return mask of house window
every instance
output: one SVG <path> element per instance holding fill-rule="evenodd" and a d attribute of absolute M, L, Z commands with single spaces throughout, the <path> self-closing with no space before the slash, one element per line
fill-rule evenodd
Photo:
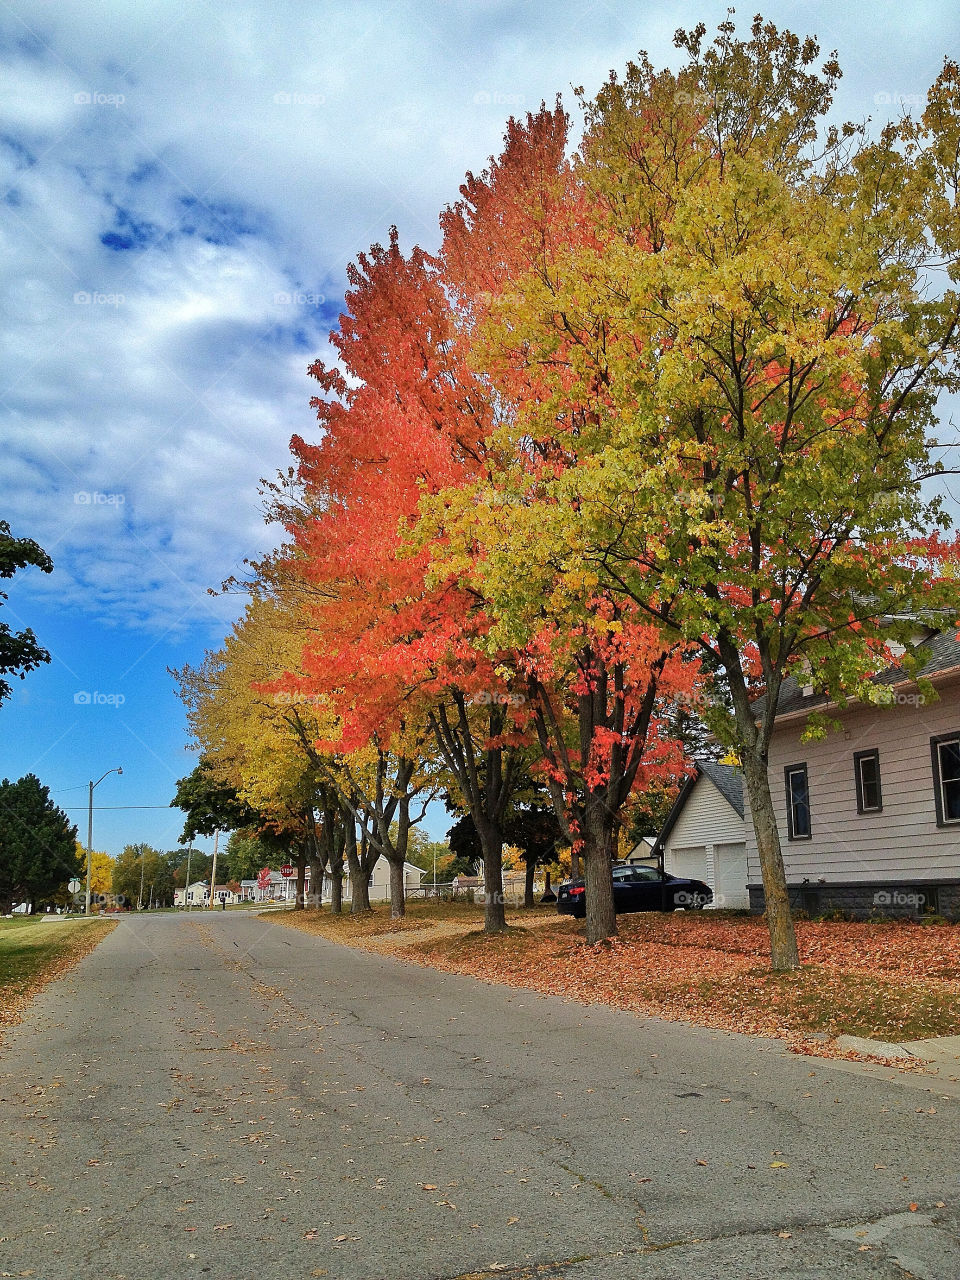
<path fill-rule="evenodd" d="M 811 824 L 808 777 L 806 763 L 786 767 L 785 772 L 788 836 L 790 840 L 810 839 L 811 835 Z"/>
<path fill-rule="evenodd" d="M 941 826 L 960 821 L 960 732 L 931 738 L 931 747 L 937 824 Z"/>
<path fill-rule="evenodd" d="M 877 749 L 854 753 L 854 762 L 857 804 L 857 810 L 860 814 L 882 811 L 882 798 L 880 776 L 879 753 Z"/>

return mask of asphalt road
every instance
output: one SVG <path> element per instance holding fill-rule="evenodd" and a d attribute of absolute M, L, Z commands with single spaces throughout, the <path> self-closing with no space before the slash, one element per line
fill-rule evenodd
<path fill-rule="evenodd" d="M 473 1275 L 564 1277 L 568 1280 L 875 1277 L 957 1280 L 960 1102 L 920 1085 L 845 1073 L 772 1042 L 668 1024 L 445 975 L 333 945 L 239 912 L 128 918 L 70 976 L 48 988 L 0 1050 L 0 1274 L 52 1280 L 152 1280 L 156 1278 L 410 1280 Z"/>

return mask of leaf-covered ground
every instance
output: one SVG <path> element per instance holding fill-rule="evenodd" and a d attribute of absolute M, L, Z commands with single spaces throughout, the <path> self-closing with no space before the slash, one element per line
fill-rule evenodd
<path fill-rule="evenodd" d="M 487 937 L 482 932 L 482 909 L 454 904 L 414 904 L 404 922 L 390 922 L 385 908 L 364 917 L 333 917 L 326 913 L 290 913 L 282 921 L 351 945 L 369 947 L 450 972 L 704 1026 L 782 1037 L 807 1050 L 830 1053 L 829 1041 L 843 1033 L 896 1041 L 960 1034 L 960 927 L 903 923 L 797 922 L 803 970 L 795 974 L 776 974 L 770 971 L 768 933 L 762 919 L 708 912 L 666 916 L 650 913 L 619 917 L 620 936 L 607 944 L 586 945 L 582 924 L 545 911 L 510 913 L 512 928 L 506 935 Z"/>
<path fill-rule="evenodd" d="M 0 920 L 0 1032 L 22 1020 L 23 1012 L 40 989 L 69 970 L 94 948 L 116 925 L 116 921 L 100 920 L 45 921 L 39 916 Z"/>

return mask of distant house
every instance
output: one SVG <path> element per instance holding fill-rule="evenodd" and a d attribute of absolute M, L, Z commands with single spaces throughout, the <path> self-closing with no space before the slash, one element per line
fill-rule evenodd
<path fill-rule="evenodd" d="M 854 703 L 837 706 L 792 678 L 783 683 L 769 755 L 769 776 L 793 906 L 818 914 L 835 908 L 854 915 L 912 915 L 935 912 L 954 917 L 960 915 L 960 644 L 953 629 L 923 637 L 931 655 L 922 671 L 939 693 L 939 701 L 924 702 L 915 683 L 896 665 L 877 676 L 874 682 L 892 690 L 892 704 L 883 708 Z M 762 911 L 764 899 L 755 838 L 749 822 L 746 831 L 750 905 Z M 820 741 L 801 741 L 811 711 L 826 711 L 843 726 Z"/>
<path fill-rule="evenodd" d="M 184 889 L 176 889 L 174 893 L 174 906 L 180 906 L 188 905 L 193 906 L 205 904 L 208 898 L 208 885 L 206 881 L 192 882 Z"/>
<path fill-rule="evenodd" d="M 693 774 L 686 779 L 651 850 L 651 858 L 662 858 L 664 870 L 670 874 L 700 880 L 710 885 L 714 893 L 713 908 L 747 909 L 750 905 L 742 775 L 735 767 L 698 760 Z"/>
<path fill-rule="evenodd" d="M 256 881 L 242 881 L 239 900 L 294 902 L 298 886 L 296 876 L 284 878 L 279 871 L 271 870 L 269 884 L 261 889 Z M 380 857 L 374 866 L 369 883 L 369 894 L 371 902 L 388 901 L 390 896 L 390 869 L 386 859 Z M 410 889 L 419 887 L 425 871 L 407 861 L 404 865 L 405 888 Z M 343 899 L 349 901 L 351 897 L 350 878 L 344 867 Z M 324 901 L 329 901 L 332 883 L 328 874 L 323 880 L 322 895 Z M 310 869 L 308 865 L 305 878 L 305 892 L 308 896 L 313 892 Z"/>
<path fill-rule="evenodd" d="M 655 848 L 655 840 L 642 836 L 635 846 L 623 861 L 630 864 L 649 865 L 658 865 L 658 860 Z"/>

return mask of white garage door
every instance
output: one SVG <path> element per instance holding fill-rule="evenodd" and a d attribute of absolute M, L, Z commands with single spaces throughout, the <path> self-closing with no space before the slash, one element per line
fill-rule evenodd
<path fill-rule="evenodd" d="M 715 906 L 730 909 L 749 909 L 749 895 L 746 889 L 747 877 L 746 842 L 737 842 L 714 846 L 714 880 Z"/>
<path fill-rule="evenodd" d="M 670 857 L 665 859 L 665 868 L 668 873 L 684 878 L 697 879 L 707 883 L 707 870 L 706 847 L 702 846 L 697 846 L 673 848 L 670 852 Z"/>

